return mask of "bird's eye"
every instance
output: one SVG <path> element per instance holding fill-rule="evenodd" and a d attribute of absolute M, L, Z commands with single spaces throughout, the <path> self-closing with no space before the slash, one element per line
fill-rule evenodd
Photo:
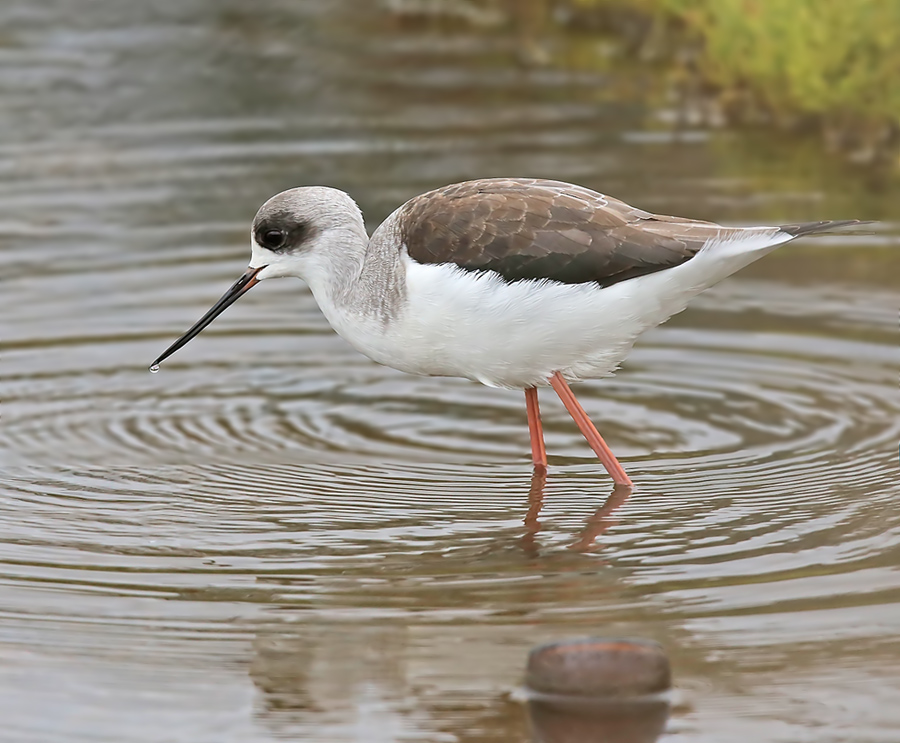
<path fill-rule="evenodd" d="M 271 250 L 275 250 L 283 246 L 286 240 L 287 235 L 282 229 L 271 229 L 263 232 L 259 235 L 259 241 L 262 246 Z"/>

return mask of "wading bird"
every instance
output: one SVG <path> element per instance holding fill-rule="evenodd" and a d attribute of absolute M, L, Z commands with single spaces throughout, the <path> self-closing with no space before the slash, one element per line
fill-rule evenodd
<path fill-rule="evenodd" d="M 693 296 L 793 238 L 860 222 L 851 220 L 754 227 L 727 227 L 709 222 L 652 214 L 578 185 L 542 179 L 502 178 L 465 181 L 423 194 L 398 207 L 369 238 L 359 208 L 347 193 L 328 187 L 300 187 L 280 193 L 262 205 L 253 222 L 250 267 L 219 301 L 153 363 L 152 369 L 195 336 L 234 301 L 263 279 L 291 276 L 303 278 L 332 328 L 362 354 L 377 362 L 412 374 L 464 377 L 491 387 L 522 389 L 525 393 L 534 467 L 544 471 L 547 463 L 536 388 L 551 385 L 616 484 L 632 483 L 572 393 L 567 383 L 610 375 L 625 358 L 638 336 L 683 309 Z"/>

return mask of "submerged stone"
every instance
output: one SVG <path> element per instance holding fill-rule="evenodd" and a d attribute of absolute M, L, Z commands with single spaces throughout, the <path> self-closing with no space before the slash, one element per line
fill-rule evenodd
<path fill-rule="evenodd" d="M 609 698 L 624 698 L 650 695 L 668 690 L 671 685 L 671 674 L 668 658 L 660 645 L 652 641 L 614 638 L 578 638 L 542 645 L 531 651 L 527 662 L 526 685 L 538 693 L 576 697 Z"/>

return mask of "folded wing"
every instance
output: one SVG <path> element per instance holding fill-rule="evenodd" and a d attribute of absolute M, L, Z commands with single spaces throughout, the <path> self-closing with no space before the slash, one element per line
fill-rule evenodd
<path fill-rule="evenodd" d="M 411 258 L 421 263 L 450 263 L 469 271 L 494 271 L 507 280 L 548 279 L 571 284 L 594 282 L 604 286 L 685 263 L 710 240 L 726 239 L 743 228 L 728 228 L 713 223 L 657 215 L 632 207 L 621 201 L 572 184 L 540 179 L 483 179 L 451 185 L 414 198 L 402 207 L 397 217 L 403 241 Z"/>

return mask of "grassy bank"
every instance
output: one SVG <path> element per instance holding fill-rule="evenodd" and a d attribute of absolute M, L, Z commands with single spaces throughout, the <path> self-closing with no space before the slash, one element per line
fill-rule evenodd
<path fill-rule="evenodd" d="M 900 3 L 895 0 L 634 0 L 573 0 L 569 4 L 584 12 L 608 13 L 623 12 L 644 14 L 650 21 L 647 34 L 657 46 L 660 34 L 668 37 L 666 47 L 677 50 L 671 56 L 715 96 L 728 120 L 765 121 L 785 126 L 819 128 L 829 147 L 860 161 L 895 160 L 900 123 Z"/>

